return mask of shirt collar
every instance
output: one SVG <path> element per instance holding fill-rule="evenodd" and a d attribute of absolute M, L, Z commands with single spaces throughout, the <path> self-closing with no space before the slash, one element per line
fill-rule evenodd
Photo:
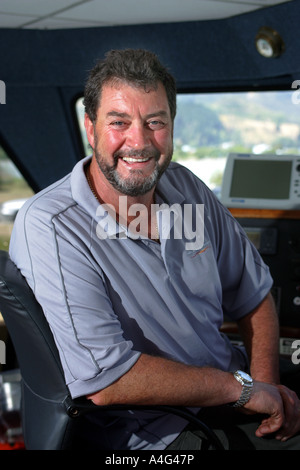
<path fill-rule="evenodd" d="M 109 238 L 124 238 L 129 237 L 134 239 L 139 238 L 134 234 L 130 233 L 127 227 L 120 225 L 115 221 L 114 217 L 109 214 L 105 207 L 98 202 L 90 188 L 85 175 L 85 166 L 91 159 L 91 155 L 79 161 L 75 166 L 71 174 L 71 186 L 72 196 L 75 201 L 80 206 L 88 213 L 97 224 L 98 236 Z M 159 205 L 166 204 L 170 206 L 174 204 L 180 204 L 185 200 L 185 196 L 172 184 L 168 177 L 168 168 L 158 182 L 155 192 L 155 203 Z"/>
<path fill-rule="evenodd" d="M 159 203 L 160 201 L 165 203 L 171 206 L 171 205 L 176 203 L 181 204 L 185 199 L 185 195 L 177 188 L 173 185 L 168 177 L 168 168 L 160 179 L 157 185 L 155 192 L 156 198 L 156 202 Z M 172 166 L 172 161 L 169 165 Z"/>

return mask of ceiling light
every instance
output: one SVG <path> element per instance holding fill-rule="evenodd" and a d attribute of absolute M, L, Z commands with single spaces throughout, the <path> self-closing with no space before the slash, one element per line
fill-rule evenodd
<path fill-rule="evenodd" d="M 284 42 L 278 32 L 268 27 L 263 27 L 259 29 L 259 30 L 255 38 L 255 42 L 257 50 L 262 56 L 268 58 L 272 58 L 279 57 L 284 51 L 285 47 Z"/>

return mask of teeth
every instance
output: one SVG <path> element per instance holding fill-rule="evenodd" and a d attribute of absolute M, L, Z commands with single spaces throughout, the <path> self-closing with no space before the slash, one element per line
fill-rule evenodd
<path fill-rule="evenodd" d="M 123 157 L 123 160 L 130 163 L 141 162 L 145 162 L 149 160 L 148 156 L 147 158 L 137 158 L 127 157 Z"/>

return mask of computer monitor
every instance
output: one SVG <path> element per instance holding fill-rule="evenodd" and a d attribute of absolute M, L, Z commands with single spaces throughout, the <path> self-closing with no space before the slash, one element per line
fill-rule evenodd
<path fill-rule="evenodd" d="M 293 209 L 300 209 L 300 155 L 273 155 L 237 154 L 231 153 L 228 157 L 224 173 L 221 194 L 221 201 L 226 207 L 247 208 L 276 209 L 290 210 Z"/>

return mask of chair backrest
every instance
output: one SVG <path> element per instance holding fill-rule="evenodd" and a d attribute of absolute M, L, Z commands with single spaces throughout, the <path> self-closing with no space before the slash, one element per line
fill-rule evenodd
<path fill-rule="evenodd" d="M 88 437 L 84 443 L 84 436 L 96 434 L 91 427 L 91 422 L 85 419 L 86 413 L 103 413 L 104 409 L 148 409 L 156 410 L 177 415 L 196 425 L 207 437 L 208 441 L 217 449 L 223 449 L 221 442 L 212 430 L 188 409 L 169 406 L 129 406 L 119 405 L 108 407 L 96 407 L 90 400 L 82 399 L 72 400 L 67 387 L 57 348 L 51 331 L 42 309 L 25 279 L 10 258 L 7 252 L 0 250 L 0 309 L 15 349 L 22 378 L 22 424 L 25 446 L 29 450 L 43 450 L 78 449 L 78 445 L 87 449 L 104 449 L 105 436 L 99 441 L 90 443 Z"/>
<path fill-rule="evenodd" d="M 66 412 L 65 403 L 70 399 L 57 349 L 49 326 L 44 316 L 42 309 L 35 298 L 25 279 L 5 251 L 0 251 L 0 309 L 14 346 L 22 378 L 22 425 L 26 449 L 61 449 L 69 447 L 74 421 Z"/>

